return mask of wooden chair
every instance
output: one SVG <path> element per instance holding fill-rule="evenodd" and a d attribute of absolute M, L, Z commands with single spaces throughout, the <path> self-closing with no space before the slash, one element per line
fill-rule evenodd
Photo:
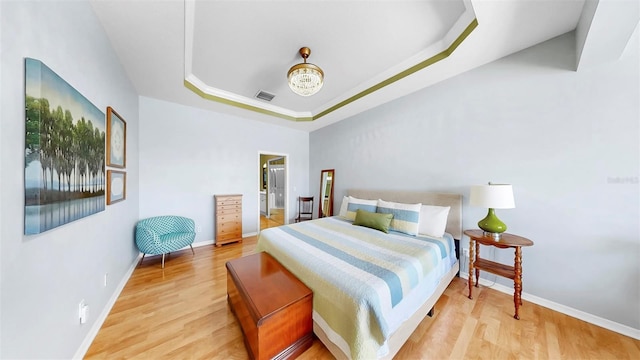
<path fill-rule="evenodd" d="M 299 201 L 298 205 L 298 215 L 295 219 L 295 222 L 305 221 L 306 220 L 312 220 L 313 212 L 313 206 L 314 196 L 310 197 L 299 197 L 298 200 Z"/>

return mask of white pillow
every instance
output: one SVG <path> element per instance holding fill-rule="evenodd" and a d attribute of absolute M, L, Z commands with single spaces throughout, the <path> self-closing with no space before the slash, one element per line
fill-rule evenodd
<path fill-rule="evenodd" d="M 393 202 L 388 202 L 381 199 L 378 199 L 376 212 L 381 213 L 393 214 L 393 216 L 389 229 L 395 231 L 404 233 L 414 236 L 418 234 L 419 228 L 419 224 L 421 213 L 421 203 L 413 204 L 409 204 Z"/>
<path fill-rule="evenodd" d="M 356 212 L 359 208 L 360 209 L 370 212 L 376 212 L 377 206 L 377 200 L 372 200 L 360 199 L 349 196 L 349 201 L 346 216 L 347 219 L 353 221 L 355 220 Z"/>
<path fill-rule="evenodd" d="M 436 237 L 442 237 L 445 231 L 447 223 L 448 214 L 450 210 L 450 207 L 427 205 L 422 205 L 420 212 L 420 219 L 418 233 L 422 235 L 426 235 Z"/>
<path fill-rule="evenodd" d="M 338 216 L 339 215 L 341 217 L 345 217 L 347 216 L 347 212 L 349 201 L 349 197 L 347 196 L 343 196 L 343 198 L 339 212 Z"/>

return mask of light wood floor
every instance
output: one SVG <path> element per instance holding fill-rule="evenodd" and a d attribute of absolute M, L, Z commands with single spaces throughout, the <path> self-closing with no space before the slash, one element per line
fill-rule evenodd
<path fill-rule="evenodd" d="M 260 215 L 260 229 L 262 230 L 267 228 L 280 226 L 284 224 L 284 213 L 283 209 L 270 209 L 270 216 L 268 219 L 265 215 Z"/>
<path fill-rule="evenodd" d="M 248 359 L 241 331 L 226 302 L 226 261 L 253 253 L 257 237 L 250 237 L 239 243 L 230 244 L 217 248 L 207 246 L 195 248 L 195 256 L 188 250 L 171 254 L 167 259 L 164 271 L 160 266 L 160 257 L 145 258 L 144 263 L 135 270 L 87 353 L 86 359 Z M 395 359 L 640 359 L 640 341 L 635 340 L 525 301 L 520 311 L 521 321 L 513 319 L 513 304 L 512 297 L 488 288 L 474 289 L 474 300 L 468 300 L 466 282 L 456 277 L 437 304 L 434 316 L 424 320 L 397 355 Z M 299 358 L 306 359 L 332 359 L 331 355 L 317 338 L 312 347 Z"/>

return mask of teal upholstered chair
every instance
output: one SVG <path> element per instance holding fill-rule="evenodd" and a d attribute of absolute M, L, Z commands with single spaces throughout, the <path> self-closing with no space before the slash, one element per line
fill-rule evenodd
<path fill-rule="evenodd" d="M 195 254 L 191 245 L 194 241 L 196 233 L 195 230 L 195 224 L 193 220 L 185 217 L 172 215 L 166 215 L 147 218 L 139 221 L 136 226 L 136 230 L 135 241 L 138 248 L 143 254 L 141 262 L 146 254 L 157 255 L 162 254 L 162 269 L 164 266 L 165 254 L 175 251 L 187 246 L 190 246 L 193 254 Z"/>

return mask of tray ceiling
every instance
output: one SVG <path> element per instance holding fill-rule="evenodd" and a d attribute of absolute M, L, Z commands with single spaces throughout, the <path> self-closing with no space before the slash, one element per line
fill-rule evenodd
<path fill-rule="evenodd" d="M 134 1 L 90 0 L 125 69 L 140 95 L 308 131 L 312 131 L 575 29 L 583 16 L 584 0 L 511 0 L 491 1 L 469 0 L 347 1 L 292 1 L 138 0 Z M 286 75 L 289 68 L 302 60 L 297 51 L 304 46 L 311 48 L 310 62 L 320 66 L 325 73 L 324 87 L 315 95 L 306 98 L 296 95 L 288 88 Z M 254 97 L 260 90 L 276 95 L 270 103 Z"/>

